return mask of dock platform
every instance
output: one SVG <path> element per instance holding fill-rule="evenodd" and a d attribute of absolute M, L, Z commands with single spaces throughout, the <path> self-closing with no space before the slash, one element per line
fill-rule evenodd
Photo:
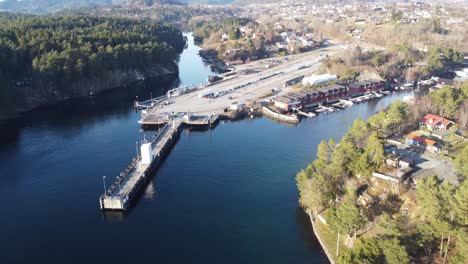
<path fill-rule="evenodd" d="M 164 113 L 151 112 L 143 114 L 141 118 L 138 122 L 143 126 L 147 126 L 160 125 L 165 124 L 168 120 L 175 119 L 181 119 L 181 122 L 189 126 L 205 126 L 214 124 L 218 121 L 220 114 L 196 114 L 196 115 L 188 113 L 172 113 L 174 114 Z"/>
<path fill-rule="evenodd" d="M 161 161 L 171 148 L 180 134 L 182 123 L 181 119 L 166 123 L 148 143 L 151 147 L 151 159 L 149 162 L 142 157 L 142 153 L 135 157 L 125 170 L 121 172 L 119 176 L 117 176 L 114 182 L 99 198 L 100 208 L 103 210 L 121 210 L 125 211 L 154 171 L 160 164 Z"/>

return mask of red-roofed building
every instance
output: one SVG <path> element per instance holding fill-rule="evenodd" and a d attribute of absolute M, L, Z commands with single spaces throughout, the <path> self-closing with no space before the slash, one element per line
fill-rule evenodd
<path fill-rule="evenodd" d="M 433 130 L 441 129 L 446 130 L 455 122 L 452 121 L 436 115 L 431 114 L 427 114 L 421 121 L 421 125 L 426 126 L 428 129 Z"/>
<path fill-rule="evenodd" d="M 406 142 L 408 145 L 417 146 L 424 146 L 428 150 L 435 153 L 439 152 L 441 149 L 438 145 L 436 141 L 417 136 L 413 134 L 410 134 L 406 135 Z"/>

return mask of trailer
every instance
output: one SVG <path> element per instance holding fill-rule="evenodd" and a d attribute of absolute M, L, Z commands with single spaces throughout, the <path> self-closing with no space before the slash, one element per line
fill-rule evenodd
<path fill-rule="evenodd" d="M 304 77 L 304 75 L 302 75 L 288 80 L 285 82 L 284 87 L 287 87 L 298 83 L 302 81 Z"/>
<path fill-rule="evenodd" d="M 214 95 L 214 92 L 210 89 L 202 91 L 199 94 L 199 98 L 206 98 Z"/>

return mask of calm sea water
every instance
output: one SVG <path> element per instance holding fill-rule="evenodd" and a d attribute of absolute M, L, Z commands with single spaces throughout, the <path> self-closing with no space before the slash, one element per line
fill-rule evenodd
<path fill-rule="evenodd" d="M 307 119 L 296 126 L 280 124 L 265 118 L 250 119 L 234 122 L 221 122 L 214 130 L 202 132 L 183 131 L 179 141 L 150 183 L 135 207 L 128 214 L 110 213 L 103 214 L 99 209 L 98 198 L 103 189 L 102 176 L 115 177 L 135 154 L 135 142 L 142 138 L 137 121 L 138 115 L 132 108 L 133 98 L 161 94 L 163 90 L 180 84 L 197 84 L 205 80 L 210 71 L 196 54 L 198 48 L 191 44 L 180 58 L 180 81 L 160 80 L 110 92 L 96 97 L 76 100 L 36 111 L 2 127 L 2 140 L 0 144 L 0 263 L 328 263 L 313 235 L 308 219 L 298 207 L 294 175 L 314 158 L 317 144 L 323 139 L 341 137 L 356 118 L 367 118 L 403 95 L 392 95 L 380 100 L 354 106 L 348 110 Z"/>

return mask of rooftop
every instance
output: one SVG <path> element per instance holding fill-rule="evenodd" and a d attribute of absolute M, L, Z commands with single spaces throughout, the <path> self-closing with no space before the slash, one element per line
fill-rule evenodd
<path fill-rule="evenodd" d="M 413 134 L 409 134 L 405 137 L 428 145 L 432 145 L 431 146 L 436 144 L 436 141 L 432 140 L 417 136 Z"/>
<path fill-rule="evenodd" d="M 425 124 L 434 126 L 440 124 L 444 125 L 445 127 L 450 124 L 454 122 L 453 121 L 443 118 L 443 117 L 431 114 L 427 114 L 422 120 Z"/>
<path fill-rule="evenodd" d="M 292 99 L 288 97 L 284 96 L 278 96 L 276 97 L 272 100 L 283 103 L 288 104 L 290 103 Z"/>

